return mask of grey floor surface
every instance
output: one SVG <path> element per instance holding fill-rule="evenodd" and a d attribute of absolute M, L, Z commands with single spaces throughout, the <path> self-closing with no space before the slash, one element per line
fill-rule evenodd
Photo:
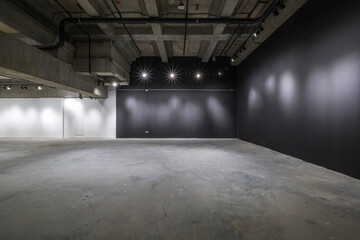
<path fill-rule="evenodd" d="M 184 139 L 180 140 L 159 139 L 133 140 L 0 140 L 0 240 L 27 239 L 95 239 L 99 240 L 114 239 L 306 239 L 360 239 L 360 181 L 349 177 L 264 148 L 235 139 L 213 140 Z"/>

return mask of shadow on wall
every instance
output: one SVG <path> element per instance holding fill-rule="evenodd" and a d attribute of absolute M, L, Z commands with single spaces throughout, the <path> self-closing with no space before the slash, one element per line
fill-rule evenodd
<path fill-rule="evenodd" d="M 360 146 L 360 31 L 359 2 L 342 6 L 336 3 L 322 4 L 316 1 L 310 1 L 246 60 L 240 66 L 238 70 L 238 137 L 300 158 L 328 168 L 360 178 Z"/>

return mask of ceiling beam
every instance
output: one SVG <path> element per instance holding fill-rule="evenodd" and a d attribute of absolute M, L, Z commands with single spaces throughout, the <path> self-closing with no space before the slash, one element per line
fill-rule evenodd
<path fill-rule="evenodd" d="M 223 8 L 222 9 L 219 17 L 231 17 L 231 14 L 232 16 L 234 10 L 241 0 L 225 0 L 223 4 Z M 206 48 L 202 58 L 203 62 L 208 62 L 216 47 L 218 43 L 218 41 L 214 40 L 210 40 L 207 48 Z M 213 34 L 216 35 L 222 34 L 226 26 L 226 24 L 214 24 L 213 30 Z"/>
<path fill-rule="evenodd" d="M 0 21 L 5 25 L 15 30 L 24 34 L 29 38 L 33 40 L 37 44 L 48 44 L 55 40 L 56 40 L 56 36 L 52 31 L 47 28 L 40 22 L 34 19 L 34 18 L 18 7 L 11 1 L 7 0 L 0 0 Z"/>
<path fill-rule="evenodd" d="M 156 0 L 144 0 L 145 4 L 149 17 L 159 17 L 159 14 L 157 2 Z M 157 48 L 161 58 L 162 62 L 167 62 L 168 60 L 168 58 L 164 41 L 161 38 L 156 40 Z M 158 24 L 151 24 L 152 30 L 154 35 L 157 36 L 161 36 L 162 34 L 162 25 Z"/>
<path fill-rule="evenodd" d="M 78 3 L 90 16 L 95 17 L 104 17 L 104 15 L 97 1 L 95 0 L 77 0 Z M 114 28 L 111 24 L 99 23 L 97 24 L 100 28 L 106 35 L 110 35 L 114 34 Z"/>
<path fill-rule="evenodd" d="M 105 88 L 101 86 L 97 86 L 97 84 L 93 79 L 83 78 L 76 73 L 71 65 L 57 58 L 52 56 L 45 52 L 27 44 L 18 39 L 11 37 L 4 33 L 0 33 L 0 55 L 2 56 L 0 59 L 0 75 L 8 76 L 12 78 L 25 80 L 40 84 L 81 94 L 88 96 L 100 98 L 107 98 L 107 92 Z"/>

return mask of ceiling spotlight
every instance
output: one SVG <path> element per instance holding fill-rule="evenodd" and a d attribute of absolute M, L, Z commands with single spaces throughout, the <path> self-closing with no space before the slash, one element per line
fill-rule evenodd
<path fill-rule="evenodd" d="M 253 35 L 255 37 L 257 37 L 258 33 L 257 35 L 257 32 L 254 32 Z"/>
<path fill-rule="evenodd" d="M 147 73 L 143 72 L 145 73 L 142 73 L 142 77 L 145 78 L 147 78 L 148 74 L 147 76 Z"/>
<path fill-rule="evenodd" d="M 235 62 L 235 59 L 233 58 L 231 58 L 231 62 Z"/>
<path fill-rule="evenodd" d="M 182 2 L 181 0 L 178 6 L 179 11 L 180 10 L 184 10 L 185 7 L 183 3 Z"/>
<path fill-rule="evenodd" d="M 273 14 L 274 16 L 278 16 L 279 14 L 279 12 L 275 9 L 273 12 Z"/>
<path fill-rule="evenodd" d="M 279 6 L 278 4 L 279 8 L 279 9 L 283 10 L 286 6 L 285 5 L 282 0 L 281 2 L 280 0 Z"/>
<path fill-rule="evenodd" d="M 175 78 L 175 74 L 174 73 L 170 73 L 170 78 L 173 79 Z"/>
<path fill-rule="evenodd" d="M 112 86 L 115 87 L 119 86 L 118 85 L 118 82 L 114 81 L 113 83 L 112 81 Z"/>
<path fill-rule="evenodd" d="M 197 73 L 196 76 L 197 79 L 200 79 L 201 78 L 201 74 L 199 73 Z"/>
<path fill-rule="evenodd" d="M 222 72 L 218 72 L 218 75 L 221 76 L 222 74 Z"/>
<path fill-rule="evenodd" d="M 3 88 L 6 90 L 11 90 L 11 86 L 4 86 Z"/>
<path fill-rule="evenodd" d="M 42 90 L 42 86 L 38 85 L 36 87 L 37 90 Z"/>

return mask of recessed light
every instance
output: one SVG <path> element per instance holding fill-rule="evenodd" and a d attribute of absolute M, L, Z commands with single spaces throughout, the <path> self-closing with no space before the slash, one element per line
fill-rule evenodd
<path fill-rule="evenodd" d="M 145 73 L 142 73 L 142 77 L 145 78 L 147 78 L 148 74 L 147 76 L 147 73 L 143 72 Z"/>
<path fill-rule="evenodd" d="M 175 74 L 174 73 L 170 73 L 170 78 L 173 79 L 175 78 Z"/>
<path fill-rule="evenodd" d="M 114 81 L 113 83 L 112 81 L 112 86 L 115 87 L 119 86 L 118 85 L 118 82 Z"/>

